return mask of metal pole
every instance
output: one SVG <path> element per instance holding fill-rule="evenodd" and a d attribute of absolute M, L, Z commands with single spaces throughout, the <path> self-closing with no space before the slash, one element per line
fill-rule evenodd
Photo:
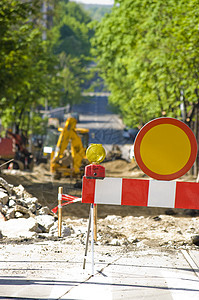
<path fill-rule="evenodd" d="M 91 243 L 92 259 L 92 276 L 94 276 L 94 206 L 92 202 L 91 207 Z"/>
<path fill-rule="evenodd" d="M 86 259 L 88 248 L 89 237 L 91 225 L 91 208 L 89 214 L 88 231 L 87 229 L 86 245 L 85 252 L 83 264 L 83 269 L 85 269 Z"/>
<path fill-rule="evenodd" d="M 58 237 L 61 237 L 62 223 L 62 201 L 63 187 L 59 187 L 58 190 Z"/>
<path fill-rule="evenodd" d="M 94 240 L 97 241 L 97 204 L 94 204 Z"/>

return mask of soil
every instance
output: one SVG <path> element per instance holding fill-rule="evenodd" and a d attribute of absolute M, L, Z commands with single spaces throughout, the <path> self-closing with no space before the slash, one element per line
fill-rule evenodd
<path fill-rule="evenodd" d="M 178 248 L 190 248 L 194 249 L 199 247 L 199 243 L 193 243 L 193 237 L 199 235 L 199 211 L 193 210 L 154 208 L 126 206 L 102 205 L 97 205 L 97 212 L 98 218 L 97 225 L 98 235 L 96 243 L 103 245 L 114 245 L 118 246 L 123 245 L 155 247 Z M 16 170 L 3 170 L 1 175 L 9 184 L 13 184 L 14 186 L 23 185 L 27 192 L 36 197 L 43 206 L 47 206 L 51 209 L 57 206 L 57 201 L 58 187 L 63 187 L 63 193 L 81 197 L 81 181 L 73 178 L 64 178 L 60 180 L 56 180 L 52 179 L 49 169 L 49 165 L 45 164 L 41 164 L 34 167 L 33 172 L 23 172 Z M 82 230 L 86 233 L 90 206 L 79 202 L 65 206 L 63 210 L 63 223 L 74 228 L 76 232 L 81 228 L 79 238 L 85 238 L 85 234 L 82 234 Z M 106 167 L 106 177 L 141 178 L 148 178 L 138 167 L 135 163 L 131 163 L 121 159 L 110 161 L 101 164 Z M 196 178 L 188 174 L 178 180 L 189 181 L 196 181 Z M 67 237 L 70 243 L 78 243 L 77 237 L 71 242 L 71 238 Z"/>

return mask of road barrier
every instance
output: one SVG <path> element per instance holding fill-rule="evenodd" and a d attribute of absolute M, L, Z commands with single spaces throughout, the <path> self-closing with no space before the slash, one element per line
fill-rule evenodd
<path fill-rule="evenodd" d="M 109 178 L 107 177 L 102 180 L 100 179 L 87 179 L 85 175 L 83 178 L 82 193 L 82 198 L 71 196 L 66 194 L 62 194 L 63 189 L 59 187 L 58 198 L 58 206 L 52 210 L 55 214 L 58 209 L 58 236 L 61 237 L 62 211 L 62 207 L 66 205 L 80 201 L 91 204 L 89 218 L 85 250 L 85 254 L 83 264 L 83 269 L 85 269 L 86 258 L 88 249 L 89 235 L 91 230 L 91 240 L 92 270 L 91 272 L 94 276 L 94 245 L 95 235 L 97 230 L 96 217 L 95 217 L 97 204 L 119 205 L 130 205 L 135 206 L 156 207 L 189 209 L 199 209 L 199 183 L 191 182 L 169 181 L 163 181 L 139 179 Z"/>
<path fill-rule="evenodd" d="M 105 151 L 101 145 L 93 144 L 88 148 L 86 154 L 88 159 L 92 164 L 85 167 L 85 176 L 83 177 L 82 194 L 82 199 L 67 195 L 63 195 L 62 188 L 59 188 L 58 203 L 58 231 L 59 237 L 61 234 L 60 223 L 62 206 L 71 203 L 82 200 L 82 203 L 91 203 L 84 261 L 83 268 L 85 268 L 85 258 L 87 254 L 89 232 L 91 227 L 92 269 L 92 275 L 94 275 L 94 205 L 100 204 L 127 205 L 151 207 L 177 208 L 186 209 L 199 209 L 199 183 L 192 182 L 172 181 L 184 175 L 192 166 L 196 158 L 197 150 L 197 143 L 194 135 L 190 128 L 181 121 L 171 118 L 158 118 L 148 123 L 141 129 L 136 138 L 134 146 L 135 159 L 140 167 L 153 180 L 137 179 L 113 178 L 105 178 L 105 171 L 104 167 L 98 164 L 105 158 Z M 62 204 L 62 200 L 66 200 L 65 204 Z"/>
<path fill-rule="evenodd" d="M 199 184 L 194 182 L 167 181 L 163 181 L 139 179 L 110 178 L 104 178 L 103 180 L 93 179 L 87 179 L 84 175 L 83 179 L 82 194 L 82 203 L 106 204 L 121 205 L 146 206 L 151 207 L 177 208 L 186 209 L 199 209 Z"/>

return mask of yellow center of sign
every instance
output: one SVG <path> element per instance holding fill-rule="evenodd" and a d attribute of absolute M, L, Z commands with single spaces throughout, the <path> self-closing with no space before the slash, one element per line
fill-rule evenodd
<path fill-rule="evenodd" d="M 174 125 L 170 124 L 161 124 L 151 128 L 144 136 L 141 142 L 140 147 L 140 154 L 143 162 L 148 169 L 155 173 L 162 175 L 166 175 L 175 173 L 182 169 L 188 161 L 191 153 L 191 145 L 188 137 L 184 131 L 180 128 Z"/>

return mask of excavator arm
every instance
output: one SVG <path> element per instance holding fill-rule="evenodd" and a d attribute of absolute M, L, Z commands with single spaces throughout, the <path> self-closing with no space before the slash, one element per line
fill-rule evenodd
<path fill-rule="evenodd" d="M 86 149 L 83 146 L 82 141 L 80 137 L 76 132 L 76 124 L 77 122 L 75 118 L 68 118 L 63 129 L 60 134 L 55 151 L 51 155 L 51 172 L 54 176 L 56 178 L 64 177 L 80 173 L 80 168 L 82 163 L 82 159 L 85 157 L 85 153 Z"/>

